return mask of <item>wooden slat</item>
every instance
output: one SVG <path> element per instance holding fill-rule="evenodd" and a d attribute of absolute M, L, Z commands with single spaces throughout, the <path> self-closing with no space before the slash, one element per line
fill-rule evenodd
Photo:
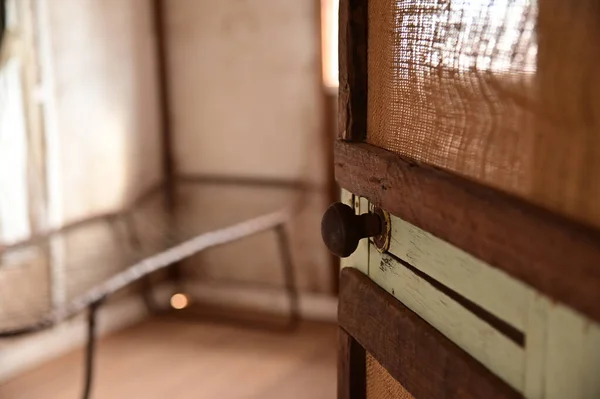
<path fill-rule="evenodd" d="M 381 254 L 373 249 L 370 253 L 370 272 L 369 276 L 371 280 L 399 300 L 404 305 L 426 321 L 448 338 L 517 390 L 522 391 L 523 387 L 524 365 L 524 350 L 502 333 L 422 278 L 386 254 Z"/>
<path fill-rule="evenodd" d="M 339 325 L 350 333 L 367 351 L 385 367 L 387 371 L 416 398 L 517 398 L 521 396 L 419 317 L 371 281 L 363 274 L 356 270 L 348 268 L 342 270 L 341 277 L 339 312 Z"/>
<path fill-rule="evenodd" d="M 346 140 L 360 140 L 366 137 L 367 102 L 367 0 L 340 0 L 339 11 L 339 122 L 339 137 Z"/>
<path fill-rule="evenodd" d="M 500 270 L 490 266 L 458 248 L 407 222 L 398 217 L 391 216 L 391 238 L 389 252 L 471 301 L 508 323 L 519 330 L 523 331 L 532 292 L 531 288 Z"/>
<path fill-rule="evenodd" d="M 581 381 L 582 393 L 582 397 L 595 398 L 600 398 L 600 380 L 598 377 L 598 373 L 600 369 L 600 325 L 586 320 L 584 323 L 582 333 L 583 331 L 584 348 L 583 352 L 582 367 L 584 371 Z"/>
<path fill-rule="evenodd" d="M 577 399 L 600 398 L 600 380 L 597 373 L 600 368 L 600 326 L 585 319 L 571 310 L 559 304 L 551 304 L 548 311 L 547 322 L 547 333 L 545 363 L 546 370 L 545 387 L 545 399 L 557 399 L 568 398 Z"/>
<path fill-rule="evenodd" d="M 535 293 L 531 300 L 529 307 L 526 330 L 525 367 L 524 395 L 530 399 L 543 399 L 545 396 L 546 366 L 546 357 L 548 326 L 548 311 L 550 307 L 550 302 L 547 297 Z"/>
<path fill-rule="evenodd" d="M 359 345 L 354 338 L 341 328 L 338 329 L 338 399 L 364 399 L 366 396 L 366 375 L 365 371 L 366 363 L 366 356 L 364 348 Z"/>
<path fill-rule="evenodd" d="M 562 218 L 551 213 L 496 191 L 451 174 L 423 165 L 412 163 L 398 155 L 363 143 L 350 143 L 338 141 L 335 148 L 336 179 L 342 187 L 358 195 L 366 197 L 374 204 L 465 251 L 494 267 L 500 268 L 552 298 L 557 299 L 600 321 L 600 233 Z"/>

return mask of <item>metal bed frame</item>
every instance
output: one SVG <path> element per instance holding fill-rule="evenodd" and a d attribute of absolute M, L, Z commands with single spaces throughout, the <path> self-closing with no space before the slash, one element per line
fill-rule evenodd
<path fill-rule="evenodd" d="M 154 272 L 175 266 L 179 262 L 207 249 L 233 242 L 252 235 L 271 230 L 275 231 L 284 281 L 284 288 L 288 299 L 289 313 L 284 323 L 277 323 L 270 327 L 283 331 L 294 331 L 300 320 L 298 294 L 288 233 L 285 227 L 301 209 L 302 197 L 308 187 L 299 182 L 279 181 L 257 181 L 249 179 L 213 178 L 206 178 L 182 179 L 195 184 L 212 184 L 243 185 L 255 187 L 265 186 L 294 190 L 299 194 L 295 201 L 280 208 L 216 229 L 201 233 L 162 250 L 139 259 L 124 269 L 96 284 L 91 288 L 58 308 L 52 310 L 35 322 L 12 329 L 3 329 L 0 325 L 0 339 L 12 338 L 38 332 L 60 324 L 87 310 L 87 341 L 85 353 L 83 399 L 90 399 L 93 379 L 97 332 L 97 314 L 107 297 L 138 281 L 143 281 L 142 292 L 146 306 L 151 315 L 159 310 L 152 297 L 153 285 L 148 278 Z M 0 249 L 0 257 L 13 251 L 34 245 L 42 245 L 69 232 L 76 231 L 96 222 L 103 220 L 113 224 L 116 222 L 124 224 L 129 245 L 135 250 L 141 246 L 141 241 L 137 231 L 133 226 L 132 211 L 148 198 L 159 192 L 165 194 L 165 185 L 150 190 L 144 194 L 129 207 L 119 212 L 92 217 Z M 3 266 L 0 262 L 0 274 Z M 229 322 L 235 319 L 227 318 Z"/>

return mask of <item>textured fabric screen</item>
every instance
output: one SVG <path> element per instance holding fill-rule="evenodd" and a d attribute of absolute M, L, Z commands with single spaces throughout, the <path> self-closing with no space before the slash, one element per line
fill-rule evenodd
<path fill-rule="evenodd" d="M 366 399 L 414 399 L 414 397 L 398 382 L 393 378 L 381 364 L 368 353 L 367 352 L 366 361 Z"/>
<path fill-rule="evenodd" d="M 575 1 L 553 0 L 368 0 L 368 103 L 367 142 L 413 159 L 452 171 L 482 183 L 521 197 L 551 210 L 600 227 L 600 3 L 595 0 Z"/>

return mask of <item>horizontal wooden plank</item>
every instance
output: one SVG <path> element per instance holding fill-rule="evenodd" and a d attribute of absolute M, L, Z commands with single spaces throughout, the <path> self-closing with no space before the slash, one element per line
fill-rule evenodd
<path fill-rule="evenodd" d="M 523 331 L 530 301 L 533 292 L 531 288 L 501 270 L 488 265 L 462 250 L 395 216 L 391 216 L 391 236 L 389 252 L 471 301 L 508 323 L 519 330 Z"/>
<path fill-rule="evenodd" d="M 563 302 L 600 321 L 600 233 L 507 195 L 435 168 L 413 163 L 396 154 L 367 144 L 338 141 L 335 146 L 335 161 L 336 179 L 341 187 L 366 198 L 376 205 L 493 266 L 503 270 L 549 296 Z"/>
<path fill-rule="evenodd" d="M 524 361 L 524 349 L 502 333 L 438 289 L 386 254 L 382 254 L 372 248 L 370 252 L 370 279 L 391 294 L 411 310 L 421 317 L 448 338 L 517 390 L 523 391 Z"/>
<path fill-rule="evenodd" d="M 340 284 L 339 320 L 340 326 L 353 336 L 386 370 L 416 398 L 518 398 L 522 396 L 504 383 L 479 363 L 419 317 L 375 284 L 366 276 L 357 270 L 347 268 L 342 270 Z"/>

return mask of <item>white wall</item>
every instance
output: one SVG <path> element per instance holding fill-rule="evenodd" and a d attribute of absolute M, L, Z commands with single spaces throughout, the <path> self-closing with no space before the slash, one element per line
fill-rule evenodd
<path fill-rule="evenodd" d="M 172 97 L 178 170 L 183 172 L 224 173 L 253 176 L 322 178 L 322 167 L 308 172 L 309 162 L 321 163 L 320 150 L 314 141 L 320 132 L 321 110 L 318 99 L 319 81 L 319 49 L 316 1 L 253 0 L 245 1 L 226 0 L 216 1 L 180 0 L 167 3 L 171 79 L 173 88 Z M 308 157 L 308 149 L 312 149 L 312 156 Z"/>
<path fill-rule="evenodd" d="M 317 1 L 246 0 L 180 0 L 167 2 L 169 64 L 176 168 L 180 173 L 193 173 L 278 178 L 302 179 L 324 186 L 326 181 L 323 146 L 319 25 Z M 209 278 L 241 280 L 276 284 L 281 281 L 277 252 L 273 235 L 267 233 L 202 255 L 192 265 L 193 275 Z M 306 200 L 307 209 L 292 227 L 294 252 L 300 283 L 305 290 L 326 291 L 330 289 L 329 259 L 321 242 L 319 222 L 326 203 L 326 198 L 323 189 Z M 264 200 L 257 194 L 247 200 L 247 207 L 254 207 Z M 200 212 L 224 212 L 224 207 L 215 205 Z M 201 223 L 202 213 L 195 216 Z"/>
<path fill-rule="evenodd" d="M 22 94 L 13 89 L 20 79 L 11 79 L 26 64 L 24 71 L 37 70 L 39 60 L 39 88 L 24 88 L 24 109 L 30 107 L 26 99 L 37 98 L 43 108 L 46 154 L 47 182 L 55 184 L 50 190 L 50 217 L 59 224 L 117 209 L 148 187 L 162 179 L 160 129 L 156 77 L 155 39 L 151 16 L 151 0 L 15 0 L 24 20 L 36 16 L 37 23 L 27 29 L 39 31 L 35 50 L 39 59 L 26 58 L 24 51 L 31 45 L 25 36 L 19 38 L 19 57 L 11 58 L 0 72 L 0 130 L 0 144 L 6 144 L 12 156 L 2 160 L 10 163 L 12 173 L 0 175 L 0 183 L 5 192 L 21 188 L 22 170 L 31 167 L 32 159 L 20 159 L 44 151 L 33 142 L 19 143 L 14 141 L 35 136 L 29 121 L 27 134 L 19 135 L 23 127 L 21 122 L 5 118 L 8 112 L 13 118 Z M 19 314 L 32 320 L 47 311 L 54 300 L 75 295 L 120 264 L 112 261 L 116 252 L 107 245 L 115 245 L 113 237 L 97 228 L 74 240 L 53 241 L 50 252 L 42 248 L 2 257 L 3 269 L 0 275 L 0 320 L 5 327 L 22 324 L 23 320 L 15 316 Z M 23 348 L 42 343 L 35 334 L 16 341 L 0 341 L 0 356 L 9 360 L 0 363 L 0 377 L 13 374 L 61 352 L 60 346 L 38 354 L 25 350 L 25 360 L 10 364 L 10 354 L 15 345 Z M 84 262 L 78 270 L 67 270 L 66 266 L 74 267 L 76 254 L 103 251 L 106 258 L 96 264 Z M 65 347 L 80 340 L 68 327 L 47 332 Z M 114 326 L 126 324 L 141 317 L 143 313 L 138 312 L 134 317 L 109 317 Z M 2 217 L 2 222 L 13 225 L 19 209 L 8 205 L 14 215 L 10 218 Z M 0 230 L 5 241 L 14 241 L 14 234 L 7 234 L 5 228 Z M 66 273 L 71 273 L 70 284 L 65 284 Z M 88 267 L 90 278 L 86 278 L 83 267 Z M 1 198 L 5 203 L 14 198 Z"/>
<path fill-rule="evenodd" d="M 51 67 L 53 74 L 56 126 L 59 144 L 59 174 L 63 220 L 68 221 L 117 208 L 133 196 L 161 178 L 159 115 L 157 97 L 154 33 L 152 25 L 150 0 L 41 0 L 46 2 L 51 50 Z"/>

